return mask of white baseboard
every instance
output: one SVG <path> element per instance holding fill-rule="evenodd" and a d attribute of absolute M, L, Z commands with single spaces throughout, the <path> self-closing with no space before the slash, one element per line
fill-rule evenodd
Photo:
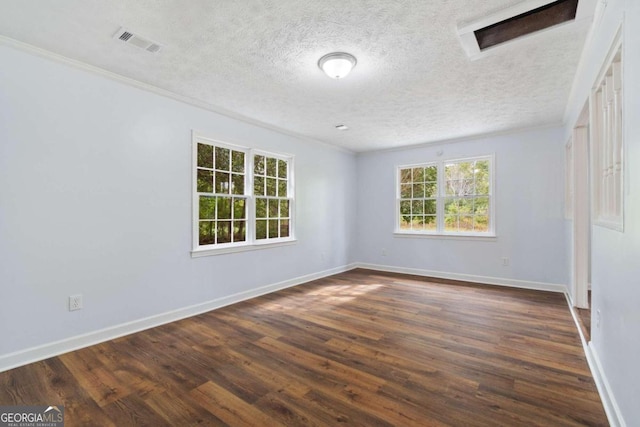
<path fill-rule="evenodd" d="M 134 333 L 213 310 L 242 301 L 321 278 L 358 268 L 423 276 L 487 284 L 566 293 L 566 289 L 564 285 L 461 274 L 363 263 L 354 263 L 295 278 L 194 305 L 106 328 L 35 347 L 0 356 L 0 372 L 31 363 Z"/>
<path fill-rule="evenodd" d="M 577 322 L 576 314 L 571 307 L 571 301 L 565 285 L 480 276 L 364 263 L 354 263 L 314 273 L 209 301 L 122 324 L 16 352 L 0 356 L 0 372 L 8 370 L 86 347 L 200 314 L 263 295 L 357 268 L 422 276 L 487 284 L 565 293 L 578 329 L 589 365 L 611 426 L 627 427 L 626 426 L 607 379 L 602 368 L 595 348 L 586 341 Z"/>
<path fill-rule="evenodd" d="M 20 351 L 0 356 L 0 372 L 4 371 L 66 353 L 127 335 L 200 314 L 242 301 L 332 275 L 347 271 L 355 268 L 354 263 L 306 275 L 209 301 L 110 327 Z"/>
<path fill-rule="evenodd" d="M 383 265 L 364 263 L 356 263 L 355 266 L 359 268 L 381 271 L 407 274 L 444 279 L 463 281 L 484 284 L 513 287 L 527 289 L 547 291 L 563 293 L 567 294 L 567 289 L 566 285 L 541 282 L 528 281 L 513 279 L 482 276 L 458 273 L 453 273 L 420 269 L 401 267 Z"/>
<path fill-rule="evenodd" d="M 585 351 L 592 373 L 596 386 L 598 390 L 607 416 L 610 424 L 613 427 L 626 427 L 627 425 L 623 417 L 602 366 L 598 355 L 596 349 L 590 341 Z"/>
<path fill-rule="evenodd" d="M 567 292 L 565 295 L 573 318 L 577 328 L 583 347 L 588 364 L 602 403 L 609 422 L 610 426 L 615 427 L 627 427 L 619 408 L 615 399 L 608 381 L 605 375 L 595 349 L 591 342 L 586 340 L 581 327 L 577 312 L 574 308 L 570 295 Z"/>

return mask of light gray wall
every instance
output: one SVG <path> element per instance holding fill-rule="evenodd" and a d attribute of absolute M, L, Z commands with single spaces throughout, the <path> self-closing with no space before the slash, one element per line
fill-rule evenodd
<path fill-rule="evenodd" d="M 474 276 L 481 280 L 488 278 L 507 279 L 512 282 L 533 282 L 562 285 L 568 284 L 566 223 L 563 216 L 564 202 L 564 153 L 563 128 L 519 132 L 507 135 L 480 138 L 444 144 L 437 144 L 401 150 L 366 153 L 358 156 L 358 213 L 357 260 L 366 263 Z M 394 236 L 396 167 L 400 165 L 468 157 L 495 153 L 496 195 L 496 225 L 497 239 L 493 241 L 464 240 L 440 238 L 410 238 Z M 509 257 L 510 265 L 506 267 L 502 265 L 502 257 Z"/>
<path fill-rule="evenodd" d="M 531 131 L 396 151 L 353 155 L 235 120 L 0 45 L 0 305 L 0 356 L 28 348 L 335 267 L 355 261 L 508 280 L 569 284 L 570 249 L 567 236 L 570 223 L 563 220 L 563 146 L 595 79 L 619 23 L 625 18 L 624 100 L 625 118 L 625 232 L 621 233 L 598 227 L 593 228 L 593 311 L 601 311 L 602 325 L 592 331 L 592 345 L 628 426 L 639 420 L 640 372 L 636 364 L 640 348 L 640 266 L 640 202 L 637 192 L 640 181 L 640 126 L 640 55 L 640 1 L 610 0 L 575 84 L 566 128 Z M 193 128 L 212 137 L 268 150 L 288 152 L 296 156 L 298 239 L 297 245 L 237 254 L 191 259 L 191 152 L 190 133 Z M 458 240 L 394 238 L 395 165 L 438 159 L 438 149 L 448 158 L 496 153 L 497 240 L 493 242 Z M 67 296 L 82 292 L 86 308 L 73 314 L 66 311 Z M 501 266 L 502 256 L 510 257 L 510 267 Z"/>
<path fill-rule="evenodd" d="M 636 0 L 609 0 L 600 24 L 596 28 L 593 41 L 585 52 L 583 69 L 576 77 L 575 96 L 570 103 L 566 134 L 570 131 L 595 82 L 619 25 L 624 20 L 623 45 L 623 111 L 625 171 L 624 233 L 597 226 L 592 227 L 592 317 L 591 346 L 599 360 L 615 401 L 626 424 L 630 426 L 640 424 L 640 371 L 638 364 L 640 353 L 640 180 L 640 59 L 640 2 Z M 595 314 L 599 311 L 601 315 L 600 327 L 596 327 Z"/>
<path fill-rule="evenodd" d="M 355 192 L 355 155 L 257 127 L 108 79 L 101 76 L 0 45 L 0 247 L 0 356 L 67 338 L 348 264 L 354 219 L 352 204 Z M 295 154 L 297 225 L 297 245 L 195 259 L 191 259 L 191 129 L 216 138 L 258 148 Z M 72 312 L 67 311 L 67 296 L 75 294 L 84 295 L 84 310 Z"/>

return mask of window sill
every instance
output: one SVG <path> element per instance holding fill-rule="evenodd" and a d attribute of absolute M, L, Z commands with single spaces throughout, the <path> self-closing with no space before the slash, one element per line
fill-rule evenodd
<path fill-rule="evenodd" d="M 493 234 L 454 234 L 434 233 L 402 232 L 396 231 L 394 233 L 394 237 L 405 238 L 429 238 L 433 239 L 454 240 L 462 240 L 485 241 L 497 241 L 497 235 Z"/>
<path fill-rule="evenodd" d="M 191 257 L 195 258 L 242 252 L 265 249 L 296 244 L 297 240 L 294 238 L 289 239 L 285 239 L 271 242 L 236 245 L 229 246 L 218 248 L 212 248 L 196 249 L 191 251 Z"/>
<path fill-rule="evenodd" d="M 623 224 L 621 220 L 596 219 L 594 222 L 594 225 L 597 226 L 610 229 L 615 231 L 624 232 L 624 229 Z"/>

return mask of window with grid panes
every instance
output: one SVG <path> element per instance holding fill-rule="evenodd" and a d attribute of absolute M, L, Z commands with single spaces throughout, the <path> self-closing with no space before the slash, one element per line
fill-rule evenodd
<path fill-rule="evenodd" d="M 435 231 L 437 227 L 437 219 L 436 215 L 437 207 L 437 194 L 438 190 L 437 175 L 437 165 L 421 165 L 419 166 L 400 169 L 400 230 L 426 231 Z"/>
<path fill-rule="evenodd" d="M 444 230 L 450 232 L 485 233 L 489 231 L 489 209 L 490 193 L 489 162 L 488 158 L 480 160 L 469 160 L 444 163 Z"/>
<path fill-rule="evenodd" d="M 591 122 L 590 120 L 592 142 L 594 197 L 594 224 L 620 231 L 624 231 L 624 161 L 623 108 L 622 41 L 620 31 L 613 44 L 607 60 L 590 98 Z"/>
<path fill-rule="evenodd" d="M 254 157 L 254 186 L 256 233 L 256 240 L 287 238 L 291 235 L 290 208 L 291 201 L 289 186 L 289 160 L 256 153 Z"/>
<path fill-rule="evenodd" d="M 492 209 L 493 199 L 492 156 L 481 157 L 398 167 L 397 234 L 492 235 L 494 230 Z"/>
<path fill-rule="evenodd" d="M 293 202 L 292 157 L 268 153 L 201 138 L 194 138 L 194 251 L 215 250 L 289 241 L 293 241 L 293 227 L 292 212 Z"/>
<path fill-rule="evenodd" d="M 246 172 L 246 151 L 223 146 L 216 146 L 199 142 L 197 146 L 197 167 L 198 227 L 198 246 L 215 245 L 231 243 L 246 242 L 247 238 L 247 198 L 245 194 Z"/>

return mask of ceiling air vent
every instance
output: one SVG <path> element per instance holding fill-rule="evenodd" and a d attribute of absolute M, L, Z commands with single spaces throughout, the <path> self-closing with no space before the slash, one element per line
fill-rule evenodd
<path fill-rule="evenodd" d="M 133 34 L 126 31 L 122 31 L 119 37 L 118 38 L 126 42 L 127 41 L 132 37 L 133 37 Z"/>
<path fill-rule="evenodd" d="M 116 33 L 113 38 L 124 42 L 132 45 L 139 48 L 147 51 L 151 53 L 156 53 L 160 51 L 162 47 L 162 45 L 156 42 L 150 40 L 125 29 L 126 28 L 120 28 Z"/>
<path fill-rule="evenodd" d="M 512 7 L 458 28 L 458 32 L 463 46 L 468 56 L 474 59 L 488 50 L 511 41 L 581 18 L 594 0 L 528 0 Z"/>

